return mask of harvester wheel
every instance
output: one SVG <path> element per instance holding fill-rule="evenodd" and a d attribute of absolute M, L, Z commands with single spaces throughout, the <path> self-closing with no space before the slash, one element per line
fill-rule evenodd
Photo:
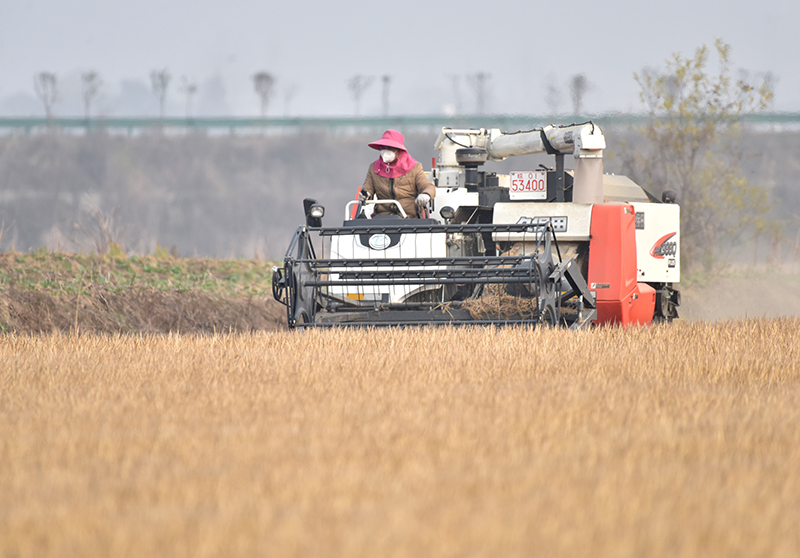
<path fill-rule="evenodd" d="M 678 317 L 678 313 L 677 308 L 680 303 L 680 293 L 672 288 L 671 284 L 662 284 L 657 285 L 656 300 L 653 323 L 667 323 L 671 322 Z"/>

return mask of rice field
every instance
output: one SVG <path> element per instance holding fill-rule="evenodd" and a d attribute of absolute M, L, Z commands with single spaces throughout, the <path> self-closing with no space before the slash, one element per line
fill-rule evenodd
<path fill-rule="evenodd" d="M 717 556 L 798 556 L 800 545 L 800 319 L 783 318 L 582 331 L 483 328 L 241 333 L 224 335 L 0 335 L 0 555 L 5 556 Z"/>

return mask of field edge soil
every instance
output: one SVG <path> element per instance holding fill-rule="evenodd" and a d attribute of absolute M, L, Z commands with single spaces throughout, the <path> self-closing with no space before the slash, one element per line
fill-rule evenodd
<path fill-rule="evenodd" d="M 154 288 L 119 291 L 101 287 L 90 288 L 87 293 L 59 294 L 10 288 L 0 293 L 0 331 L 11 333 L 40 333 L 54 331 L 73 331 L 97 333 L 198 333 L 268 331 L 284 328 L 286 323 L 284 307 L 270 297 L 211 293 L 197 290 L 189 291 L 161 291 Z"/>

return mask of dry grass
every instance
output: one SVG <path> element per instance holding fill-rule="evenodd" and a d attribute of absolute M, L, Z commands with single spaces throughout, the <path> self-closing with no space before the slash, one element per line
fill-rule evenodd
<path fill-rule="evenodd" d="M 487 289 L 489 291 L 479 298 L 464 300 L 462 304 L 464 308 L 468 310 L 473 319 L 499 318 L 509 318 L 513 316 L 525 316 L 538 315 L 538 300 L 534 298 L 528 298 L 508 295 L 498 292 L 499 288 L 493 291 Z"/>
<path fill-rule="evenodd" d="M 249 296 L 221 295 L 200 290 L 182 292 L 159 291 L 153 288 L 132 290 L 120 293 L 101 287 L 93 287 L 85 294 L 53 294 L 45 292 L 10 289 L 0 292 L 0 332 L 27 333 L 40 333 L 56 331 L 105 334 L 122 333 L 194 333 L 237 332 L 261 330 L 273 330 L 286 326 L 286 309 L 272 298 Z"/>
<path fill-rule="evenodd" d="M 800 319 L 780 319 L 585 331 L 502 329 L 277 332 L 220 336 L 2 336 L 0 343 L 0 551 L 3 556 L 537 556 L 798 556 L 800 545 Z"/>

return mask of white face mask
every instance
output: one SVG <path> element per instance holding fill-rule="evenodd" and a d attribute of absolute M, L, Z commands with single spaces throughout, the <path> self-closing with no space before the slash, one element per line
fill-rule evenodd
<path fill-rule="evenodd" d="M 395 152 L 389 149 L 384 149 L 379 152 L 384 163 L 388 164 L 392 162 L 397 158 Z"/>

